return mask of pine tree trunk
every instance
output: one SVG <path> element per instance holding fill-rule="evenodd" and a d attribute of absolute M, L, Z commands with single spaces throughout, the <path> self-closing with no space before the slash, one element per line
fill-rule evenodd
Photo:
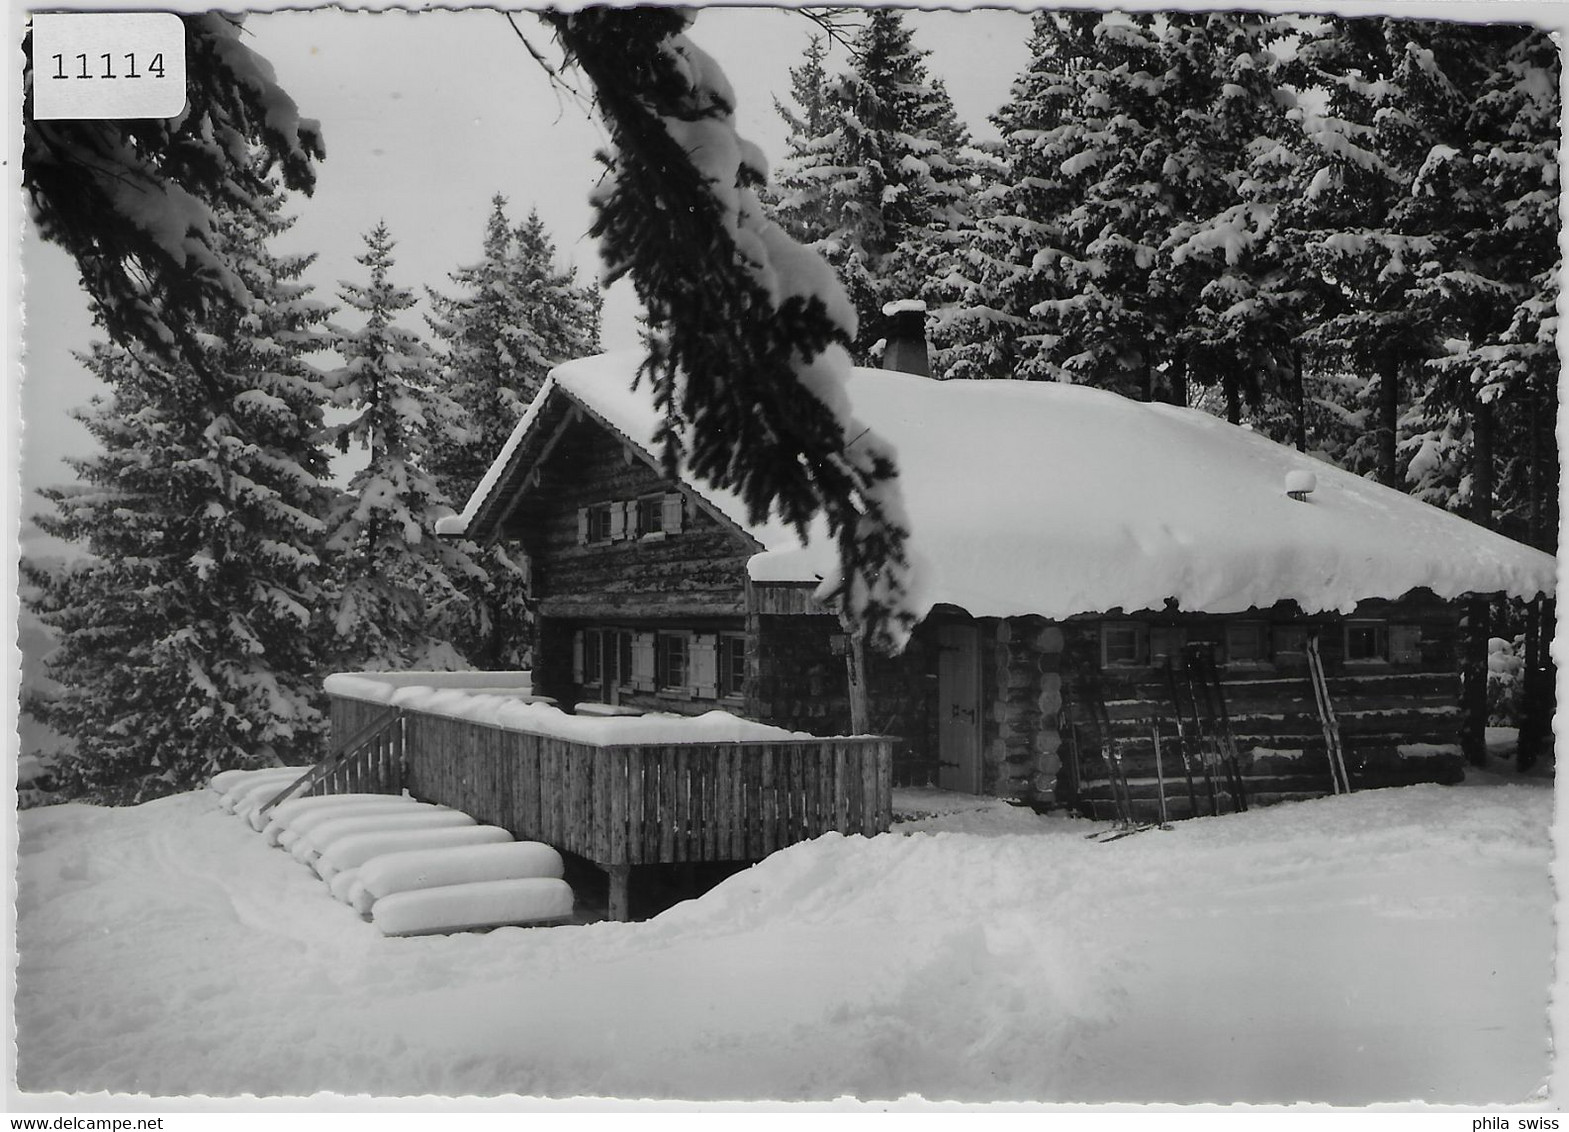
<path fill-rule="evenodd" d="M 1556 603 L 1552 598 L 1540 597 L 1527 606 L 1523 684 L 1516 767 L 1525 772 L 1553 752 L 1553 719 L 1556 709 L 1556 669 L 1551 656 L 1551 646 L 1556 630 Z M 1536 385 L 1530 399 L 1529 528 L 1527 538 L 1531 544 L 1550 553 L 1556 549 L 1558 483 L 1556 449 L 1552 439 L 1557 415 L 1553 398 Z"/>
<path fill-rule="evenodd" d="M 1241 401 L 1237 377 L 1234 373 L 1227 372 L 1222 379 L 1222 384 L 1226 402 L 1227 421 L 1234 425 L 1241 425 Z"/>
<path fill-rule="evenodd" d="M 1377 434 L 1377 466 L 1379 482 L 1398 489 L 1397 450 L 1400 392 L 1399 379 L 1400 361 L 1398 353 L 1393 349 L 1387 349 L 1380 354 L 1377 362 L 1380 381 L 1379 410 Z"/>
<path fill-rule="evenodd" d="M 1473 597 L 1466 600 L 1462 639 L 1462 748 L 1468 761 L 1479 766 L 1486 762 L 1485 730 L 1488 716 L 1487 693 L 1488 644 L 1491 633 L 1491 603 L 1487 597 Z M 1473 456 L 1471 518 L 1480 525 L 1489 528 L 1493 525 L 1492 411 L 1490 406 L 1480 401 L 1472 401 Z"/>
<path fill-rule="evenodd" d="M 1530 448 L 1530 482 L 1531 500 L 1528 540 L 1534 546 L 1549 553 L 1557 553 L 1559 513 L 1558 501 L 1560 482 L 1556 437 L 1557 401 L 1554 387 L 1543 388 L 1538 382 L 1531 397 Z"/>
<path fill-rule="evenodd" d="M 1486 763 L 1485 730 L 1488 716 L 1487 699 L 1488 643 L 1490 632 L 1490 603 L 1488 597 L 1474 596 L 1464 599 L 1461 623 L 1461 717 L 1460 734 L 1463 755 L 1473 765 L 1480 766 Z"/>
<path fill-rule="evenodd" d="M 1305 452 L 1307 447 L 1306 401 L 1304 376 L 1302 366 L 1302 350 L 1299 342 L 1294 342 L 1291 350 L 1290 392 L 1292 403 L 1294 444 L 1299 452 Z"/>
<path fill-rule="evenodd" d="M 1491 529 L 1494 524 L 1495 484 L 1494 457 L 1494 414 L 1491 405 L 1475 399 L 1472 406 L 1473 455 L 1471 517 L 1477 524 Z"/>
<path fill-rule="evenodd" d="M 1188 390 L 1186 356 L 1185 351 L 1177 350 L 1167 368 L 1168 385 L 1167 394 L 1171 404 L 1181 407 L 1187 407 L 1189 403 Z"/>
<path fill-rule="evenodd" d="M 1555 600 L 1541 596 L 1528 606 L 1525 639 L 1525 660 L 1517 754 L 1517 768 L 1522 771 L 1528 770 L 1553 751 L 1553 733 L 1552 722 L 1556 707 L 1556 671 L 1549 651 L 1555 632 Z"/>

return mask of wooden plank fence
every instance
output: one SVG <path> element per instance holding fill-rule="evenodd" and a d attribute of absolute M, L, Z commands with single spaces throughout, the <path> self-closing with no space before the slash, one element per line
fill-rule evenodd
<path fill-rule="evenodd" d="M 879 737 L 599 746 L 405 709 L 401 729 L 365 762 L 369 769 L 335 771 L 326 793 L 368 788 L 362 784 L 397 782 L 414 797 L 458 808 L 481 821 L 582 856 L 608 871 L 612 881 L 611 916 L 625 917 L 627 873 L 635 865 L 756 860 L 786 846 L 830 832 L 874 835 L 890 828 L 893 738 Z M 345 734 L 386 709 L 380 704 L 333 697 L 332 718 L 335 734 Z"/>

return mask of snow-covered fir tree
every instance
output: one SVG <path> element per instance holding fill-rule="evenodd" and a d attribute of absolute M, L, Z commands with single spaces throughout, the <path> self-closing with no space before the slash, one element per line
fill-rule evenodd
<path fill-rule="evenodd" d="M 42 491 L 55 510 L 37 519 L 45 532 L 80 546 L 90 555 L 57 571 L 33 572 L 34 610 L 60 642 L 47 667 L 59 691 L 30 710 L 74 743 L 58 769 L 69 794 L 122 803 L 189 788 L 222 768 L 314 760 L 326 726 L 318 704 L 324 658 L 322 520 L 331 497 L 320 436 L 324 392 L 309 358 L 327 344 L 321 327 L 330 312 L 299 279 L 310 257 L 273 255 L 266 243 L 287 228 L 275 193 L 263 210 L 218 215 L 214 238 L 250 297 L 244 310 L 226 309 L 192 334 L 201 366 L 157 363 L 138 351 L 100 344 L 83 360 L 111 391 L 79 416 L 101 445 L 100 453 L 74 461 L 78 483 Z"/>
<path fill-rule="evenodd" d="M 1303 36 L 1296 63 L 1303 83 L 1316 83 L 1328 92 L 1325 112 L 1305 119 L 1305 135 L 1318 170 L 1310 186 L 1310 244 L 1323 278 L 1332 282 L 1340 302 L 1311 332 L 1320 348 L 1378 377 L 1378 477 L 1496 526 L 1500 467 L 1530 469 L 1517 480 L 1527 521 L 1516 533 L 1525 535 L 1555 509 L 1543 503 L 1547 444 L 1536 420 L 1555 411 L 1553 340 L 1557 246 L 1558 51 L 1550 38 L 1533 27 L 1387 19 L 1330 21 Z M 1464 745 L 1473 760 L 1482 760 L 1487 646 L 1494 611 L 1484 599 L 1468 602 L 1463 651 Z M 1545 651 L 1551 603 L 1537 603 L 1530 619 L 1534 721 L 1523 727 L 1522 760 L 1542 745 L 1551 701 L 1551 669 Z"/>
<path fill-rule="evenodd" d="M 1022 328 L 1015 371 L 1017 377 L 1093 384 L 1139 397 L 1150 396 L 1173 329 L 1151 285 L 1158 250 L 1173 221 L 1173 199 L 1162 174 L 1170 148 L 1163 119 L 1160 45 L 1153 16 L 1063 12 L 1037 15 L 1030 71 L 996 119 L 1009 162 L 1005 215 L 1018 219 L 1002 282 L 1030 304 L 1009 307 L 1012 313 L 1032 321 Z"/>
<path fill-rule="evenodd" d="M 1557 294 L 1559 70 L 1558 49 L 1546 31 L 1523 26 L 1445 27 L 1461 41 L 1449 51 L 1463 70 L 1455 82 L 1462 100 L 1451 135 L 1431 148 L 1412 186 L 1411 218 L 1443 243 L 1441 261 L 1418 273 L 1413 300 L 1428 310 L 1441 338 L 1416 409 L 1453 436 L 1459 422 L 1469 423 L 1469 442 L 1454 453 L 1469 472 L 1449 505 L 1469 509 L 1475 517 L 1547 550 L 1556 546 L 1557 484 L 1551 428 L 1556 415 L 1559 365 L 1555 343 Z M 1431 431 L 1414 439 L 1425 446 Z"/>
<path fill-rule="evenodd" d="M 394 240 L 383 222 L 365 235 L 365 251 L 356 259 L 369 273 L 365 283 L 342 282 L 339 295 L 344 308 L 363 317 L 359 327 L 338 329 L 332 345 L 345 364 L 326 377 L 334 405 L 355 415 L 332 429 L 340 452 L 355 447 L 368 455 L 331 511 L 325 543 L 334 583 L 332 618 L 342 667 L 357 669 L 439 669 L 465 666 L 453 642 L 473 632 L 473 604 L 468 593 L 483 585 L 484 574 L 468 554 L 469 547 L 435 537 L 435 523 L 452 508 L 423 463 L 433 435 L 460 436 L 457 406 L 438 388 L 440 373 L 433 354 L 418 335 L 396 321 L 417 302 L 413 292 L 392 282 Z"/>
<path fill-rule="evenodd" d="M 1030 59 L 994 120 L 1002 136 L 1000 179 L 982 198 L 993 203 L 976 225 L 983 285 L 970 320 L 976 334 L 967 347 L 982 368 L 996 366 L 1019 378 L 1066 380 L 1185 402 L 1190 384 L 1219 386 L 1232 419 L 1240 417 L 1242 397 L 1259 400 L 1258 376 L 1279 369 L 1292 337 L 1280 312 L 1296 294 L 1272 238 L 1275 204 L 1269 192 L 1291 166 L 1292 152 L 1284 143 L 1285 105 L 1268 44 L 1281 30 L 1267 18 L 1227 13 L 1151 15 L 1053 11 L 1035 16 Z"/>
<path fill-rule="evenodd" d="M 1218 387 L 1227 418 L 1241 422 L 1245 404 L 1260 408 L 1267 397 L 1290 403 L 1302 414 L 1295 344 L 1310 297 L 1280 223 L 1281 194 L 1298 170 L 1289 111 L 1296 101 L 1284 87 L 1272 46 L 1290 32 L 1290 23 L 1257 14 L 1229 12 L 1172 12 L 1157 25 L 1164 69 L 1160 116 L 1170 124 L 1161 181 L 1171 195 L 1172 222 L 1158 248 L 1152 287 L 1168 310 L 1172 336 L 1162 382 L 1170 399 L 1184 404 L 1189 386 Z"/>
<path fill-rule="evenodd" d="M 573 272 L 556 266 L 556 250 L 536 212 L 515 228 L 507 218 L 505 197 L 496 195 L 486 224 L 481 259 L 449 274 L 456 291 L 451 296 L 430 291 L 430 326 L 439 346 L 445 393 L 460 407 L 465 430 L 461 437 L 434 437 L 429 465 L 443 491 L 461 508 L 555 364 L 598 351 L 601 298 L 596 287 L 577 285 Z"/>
<path fill-rule="evenodd" d="M 941 303 L 933 283 L 945 276 L 959 238 L 973 184 L 973 170 L 961 153 L 969 140 L 942 82 L 928 74 L 926 53 L 916 47 L 902 14 L 890 8 L 871 11 L 850 42 L 851 64 L 837 79 L 822 85 L 822 46 L 813 40 L 801 67 L 792 72 L 796 109 L 779 108 L 792 132 L 777 177 L 777 220 L 793 237 L 819 250 L 834 268 L 854 303 L 859 320 L 854 353 L 867 361 L 885 328 L 884 305 L 913 297 Z"/>
<path fill-rule="evenodd" d="M 797 161 L 804 157 L 803 145 L 823 135 L 829 127 L 830 104 L 829 99 L 829 77 L 826 67 L 828 49 L 826 36 L 812 35 L 808 40 L 802 63 L 788 71 L 791 81 L 791 101 L 786 103 L 774 98 L 774 108 L 788 127 L 785 156 L 787 161 Z"/>
<path fill-rule="evenodd" d="M 1424 25 L 1409 20 L 1341 19 L 1321 22 L 1302 34 L 1291 68 L 1297 87 L 1322 92 L 1324 108 L 1302 114 L 1304 164 L 1309 175 L 1299 207 L 1301 238 L 1316 275 L 1330 284 L 1325 307 L 1307 339 L 1323 362 L 1366 372 L 1377 378 L 1378 408 L 1370 423 L 1377 445 L 1376 475 L 1384 482 L 1397 487 L 1404 481 L 1398 458 L 1401 417 L 1415 383 L 1419 393 L 1422 363 L 1435 355 L 1437 341 L 1431 307 L 1418 301 L 1421 279 L 1446 253 L 1412 192 L 1425 160 L 1458 120 L 1461 92 L 1441 72 L 1442 62 L 1419 39 Z"/>

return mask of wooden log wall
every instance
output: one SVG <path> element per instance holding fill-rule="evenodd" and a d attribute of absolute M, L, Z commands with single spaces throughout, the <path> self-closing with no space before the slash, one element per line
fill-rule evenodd
<path fill-rule="evenodd" d="M 534 591 L 542 616 L 622 624 L 631 620 L 699 616 L 744 616 L 746 561 L 758 548 L 750 539 L 711 516 L 687 496 L 681 530 L 661 537 L 579 545 L 578 509 L 588 506 L 677 490 L 621 440 L 587 415 L 565 430 L 538 471 L 539 482 L 522 501 L 508 529 L 524 537 L 531 564 Z"/>
<path fill-rule="evenodd" d="M 892 819 L 891 779 L 892 739 L 870 738 L 801 741 L 599 747 L 411 711 L 405 714 L 407 788 L 415 797 L 452 806 L 525 839 L 538 840 L 589 859 L 604 868 L 640 864 L 757 860 L 782 847 L 832 831 L 870 835 L 887 831 Z"/>
<path fill-rule="evenodd" d="M 1337 720 L 1352 789 L 1461 781 L 1459 681 L 1453 667 L 1454 624 L 1447 608 L 1421 604 L 1385 614 L 1402 623 L 1422 622 L 1423 656 L 1418 662 L 1361 667 L 1342 662 L 1338 621 L 1324 622 L 1323 635 L 1326 679 Z M 1222 670 L 1222 683 L 1250 806 L 1333 793 L 1325 736 L 1307 671 L 1289 663 Z M 1114 740 L 1120 745 L 1136 809 L 1146 821 L 1158 813 L 1158 785 L 1150 723 L 1159 724 L 1167 802 L 1173 818 L 1193 814 L 1177 744 L 1177 726 L 1163 671 L 1158 668 L 1108 668 L 1099 673 Z M 1102 819 L 1116 816 L 1094 725 L 1072 687 L 1085 665 L 1099 665 L 1098 622 L 1065 624 L 1066 721 L 1073 729 L 1063 736 L 1064 773 L 1058 797 L 1070 798 L 1081 812 Z M 1199 814 L 1210 813 L 1210 798 L 1195 758 Z M 1220 812 L 1231 812 L 1234 803 L 1217 774 Z"/>

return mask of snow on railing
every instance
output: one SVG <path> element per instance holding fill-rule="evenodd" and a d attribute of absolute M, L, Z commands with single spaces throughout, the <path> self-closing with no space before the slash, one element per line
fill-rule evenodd
<path fill-rule="evenodd" d="M 636 716 L 573 715 L 561 710 L 550 697 L 534 696 L 529 672 L 390 673 L 362 672 L 327 676 L 324 689 L 332 696 L 392 706 L 418 712 L 597 746 L 699 744 L 812 739 L 809 734 L 755 722 L 717 709 L 697 716 L 652 711 Z"/>

